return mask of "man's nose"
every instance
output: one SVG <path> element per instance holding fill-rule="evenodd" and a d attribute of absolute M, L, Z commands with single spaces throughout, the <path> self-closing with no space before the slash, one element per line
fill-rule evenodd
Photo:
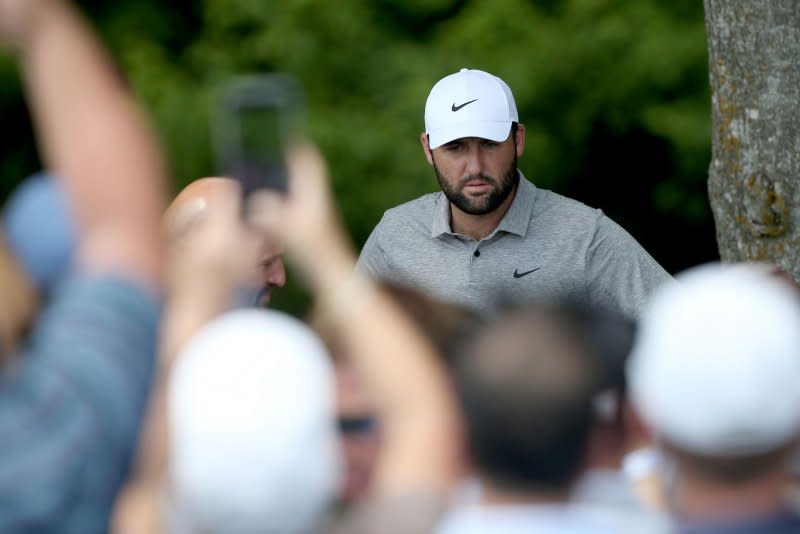
<path fill-rule="evenodd" d="M 284 287 L 286 283 L 286 272 L 284 264 L 281 258 L 279 257 L 273 261 L 265 275 L 265 283 L 271 287 Z"/>
<path fill-rule="evenodd" d="M 470 142 L 466 151 L 465 174 L 472 176 L 476 176 L 483 173 L 483 155 L 480 143 L 478 142 Z"/>

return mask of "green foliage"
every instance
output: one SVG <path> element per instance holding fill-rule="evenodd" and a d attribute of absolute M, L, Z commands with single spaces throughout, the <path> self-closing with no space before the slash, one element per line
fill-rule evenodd
<path fill-rule="evenodd" d="M 630 174 L 645 182 L 644 197 L 630 200 L 647 208 L 644 213 L 707 229 L 710 219 L 705 196 L 706 167 L 709 159 L 710 112 L 702 3 L 688 0 L 350 0 L 341 3 L 318 0 L 212 0 L 171 3 L 131 0 L 113 3 L 86 3 L 86 8 L 104 32 L 132 85 L 151 112 L 169 154 L 176 187 L 214 171 L 209 132 L 209 117 L 215 89 L 229 76 L 239 73 L 278 70 L 292 73 L 305 85 L 310 134 L 329 159 L 335 192 L 355 241 L 360 245 L 385 209 L 437 188 L 419 145 L 425 99 L 434 82 L 464 66 L 486 70 L 504 78 L 513 90 L 529 138 L 520 168 L 539 185 L 564 192 L 609 211 L 674 271 L 699 259 L 664 256 L 678 254 L 642 229 L 652 221 L 628 213 L 622 204 L 607 199 L 627 195 L 628 184 L 618 182 L 618 175 Z M 6 145 L 0 170 L 4 184 L 14 180 L 33 160 L 29 149 L 17 142 Z M 0 63 L 0 113 L 20 107 L 19 88 L 7 63 Z M 663 154 L 656 155 L 627 148 L 629 138 L 653 139 Z M 597 196 L 583 196 L 582 176 L 604 183 Z"/>

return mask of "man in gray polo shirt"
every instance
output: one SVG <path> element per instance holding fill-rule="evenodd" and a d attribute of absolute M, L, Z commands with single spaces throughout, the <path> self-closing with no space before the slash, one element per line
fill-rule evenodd
<path fill-rule="evenodd" d="M 434 170 L 442 192 L 428 194 L 387 211 L 366 242 L 358 266 L 375 277 L 422 289 L 434 296 L 489 313 L 498 299 L 514 301 L 570 297 L 613 308 L 635 317 L 649 294 L 672 277 L 623 229 L 600 211 L 531 184 L 517 168 L 517 158 L 523 154 L 525 135 L 510 88 L 500 79 L 484 71 L 463 69 L 440 80 L 429 93 L 425 110 L 425 132 L 420 136 L 425 155 Z"/>

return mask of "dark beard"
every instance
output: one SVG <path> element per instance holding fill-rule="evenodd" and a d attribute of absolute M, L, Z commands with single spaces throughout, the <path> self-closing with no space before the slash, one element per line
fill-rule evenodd
<path fill-rule="evenodd" d="M 452 188 L 441 175 L 434 161 L 433 166 L 440 188 L 450 203 L 466 214 L 473 215 L 484 215 L 495 211 L 509 196 L 518 182 L 517 157 L 515 149 L 513 161 L 499 182 L 493 177 L 482 174 L 477 176 L 482 180 L 495 185 L 494 189 L 485 197 L 481 199 L 472 199 L 463 194 L 460 189 Z M 470 175 L 461 178 L 459 183 L 462 184 L 469 180 L 476 178 L 476 176 Z"/>

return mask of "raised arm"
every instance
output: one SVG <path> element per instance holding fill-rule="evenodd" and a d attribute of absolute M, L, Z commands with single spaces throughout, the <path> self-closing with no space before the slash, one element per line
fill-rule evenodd
<path fill-rule="evenodd" d="M 288 197 L 267 196 L 256 210 L 260 224 L 284 240 L 289 256 L 303 271 L 322 310 L 336 326 L 346 354 L 359 371 L 376 404 L 382 427 L 384 447 L 378 462 L 374 492 L 380 499 L 422 494 L 439 498 L 448 491 L 456 475 L 458 459 L 458 431 L 457 410 L 446 377 L 432 346 L 388 296 L 366 277 L 354 272 L 356 261 L 352 248 L 339 221 L 329 193 L 325 165 L 319 153 L 312 146 L 304 146 L 293 151 L 289 156 L 290 185 Z"/>
<path fill-rule="evenodd" d="M 6 374 L 0 406 L 0 433 L 9 436 L 0 473 L 0 493 L 15 503 L 0 514 L 0 530 L 7 532 L 52 531 L 105 532 L 112 501 L 126 475 L 152 377 L 159 304 L 153 292 L 160 278 L 160 220 L 164 172 L 155 139 L 89 27 L 67 0 L 0 0 L 0 40 L 15 47 L 45 165 L 63 180 L 65 196 L 77 223 L 77 258 L 80 275 L 59 283 L 36 321 L 12 372 Z"/>
<path fill-rule="evenodd" d="M 165 191 L 162 159 L 150 129 L 109 58 L 82 18 L 67 0 L 0 0 L 0 34 L 16 48 L 43 157 L 49 168 L 62 178 L 70 206 L 79 226 L 80 242 L 77 257 L 79 265 L 91 271 L 121 273 L 152 284 L 156 284 L 160 272 L 159 227 Z"/>
<path fill-rule="evenodd" d="M 166 284 L 167 298 L 162 317 L 159 346 L 159 363 L 141 436 L 136 461 L 126 486 L 116 504 L 111 530 L 122 534 L 130 532 L 161 532 L 163 487 L 168 460 L 169 428 L 166 403 L 171 373 L 178 356 L 186 343 L 207 323 L 231 307 L 235 298 L 235 292 L 247 279 L 258 259 L 259 240 L 241 224 L 239 187 L 233 181 L 217 182 L 212 190 L 183 197 L 183 193 L 173 202 L 163 218 L 168 249 Z"/>

